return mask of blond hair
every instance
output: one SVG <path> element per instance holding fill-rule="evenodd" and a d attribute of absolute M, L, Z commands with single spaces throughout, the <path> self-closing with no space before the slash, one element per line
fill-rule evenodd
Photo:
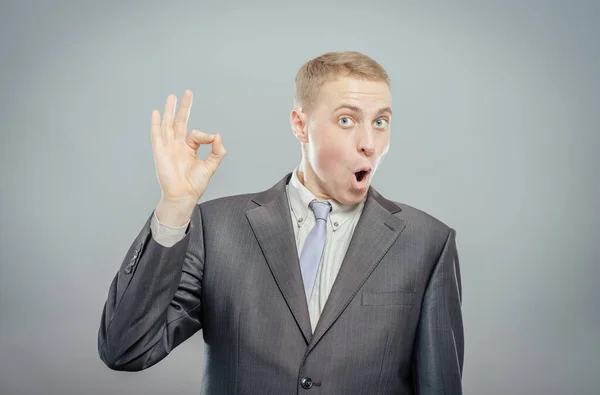
<path fill-rule="evenodd" d="M 387 83 L 388 87 L 391 87 L 391 81 L 385 69 L 377 62 L 368 56 L 356 51 L 346 51 L 342 52 L 328 52 L 309 61 L 302 65 L 296 75 L 294 87 L 294 105 L 309 110 L 318 96 L 319 90 L 325 82 L 334 80 L 340 77 L 353 77 L 373 81 L 382 81 Z"/>

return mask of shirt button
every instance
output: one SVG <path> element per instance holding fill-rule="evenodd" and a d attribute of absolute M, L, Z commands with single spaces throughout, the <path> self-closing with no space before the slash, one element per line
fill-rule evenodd
<path fill-rule="evenodd" d="M 299 224 L 300 223 L 303 222 L 303 218 L 302 217 L 298 219 Z"/>
<path fill-rule="evenodd" d="M 334 225 L 336 227 L 340 226 L 339 225 L 338 222 L 334 222 L 333 226 Z"/>
<path fill-rule="evenodd" d="M 303 389 L 309 389 L 311 388 L 313 384 L 312 379 L 308 377 L 303 377 L 305 378 L 302 378 L 300 383 Z"/>

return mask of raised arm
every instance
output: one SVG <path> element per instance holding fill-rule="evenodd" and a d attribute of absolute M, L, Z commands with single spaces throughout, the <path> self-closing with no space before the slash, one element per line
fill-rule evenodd
<path fill-rule="evenodd" d="M 98 333 L 98 349 L 101 360 L 111 369 L 133 371 L 146 369 L 164 358 L 173 349 L 201 328 L 201 290 L 204 266 L 203 227 L 200 207 L 197 203 L 226 153 L 219 135 L 208 135 L 193 129 L 186 137 L 186 131 L 192 100 L 192 92 L 188 90 L 184 95 L 180 108 L 175 119 L 176 98 L 173 94 L 168 97 L 162 122 L 158 110 L 153 110 L 151 133 L 156 170 L 162 193 L 161 200 L 132 244 L 110 286 Z M 187 224 L 185 236 L 175 238 L 175 243 L 159 243 L 153 235 L 160 228 L 160 224 L 175 228 Z M 212 144 L 212 151 L 205 160 L 197 158 L 197 151 L 201 144 Z"/>

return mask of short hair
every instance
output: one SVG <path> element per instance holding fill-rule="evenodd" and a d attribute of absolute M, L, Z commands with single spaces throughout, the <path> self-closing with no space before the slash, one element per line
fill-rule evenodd
<path fill-rule="evenodd" d="M 329 52 L 319 56 L 305 63 L 298 71 L 295 79 L 294 90 L 294 106 L 310 110 L 313 104 L 318 96 L 320 89 L 325 82 L 334 80 L 340 77 L 353 77 L 373 81 L 384 81 L 391 89 L 391 81 L 385 69 L 377 62 L 368 56 L 359 52 L 353 51 L 346 51 L 342 52 Z"/>

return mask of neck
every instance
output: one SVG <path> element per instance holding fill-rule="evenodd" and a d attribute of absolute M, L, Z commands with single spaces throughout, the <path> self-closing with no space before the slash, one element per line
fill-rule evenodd
<path fill-rule="evenodd" d="M 342 203 L 331 197 L 323 193 L 319 193 L 320 189 L 315 187 L 317 178 L 309 164 L 308 166 L 303 160 L 297 168 L 296 177 L 301 185 L 314 195 L 314 197 L 320 200 L 327 200 L 332 204 L 334 212 L 338 213 L 343 212 L 350 212 L 360 207 L 362 202 L 354 203 Z M 309 182 L 313 180 L 313 183 Z"/>
<path fill-rule="evenodd" d="M 308 163 L 303 158 L 300 163 L 297 169 L 297 175 L 298 179 L 302 185 L 308 189 L 317 199 L 322 200 L 331 200 L 332 198 L 326 194 L 322 192 L 318 186 L 317 179 L 316 175 Z"/>

